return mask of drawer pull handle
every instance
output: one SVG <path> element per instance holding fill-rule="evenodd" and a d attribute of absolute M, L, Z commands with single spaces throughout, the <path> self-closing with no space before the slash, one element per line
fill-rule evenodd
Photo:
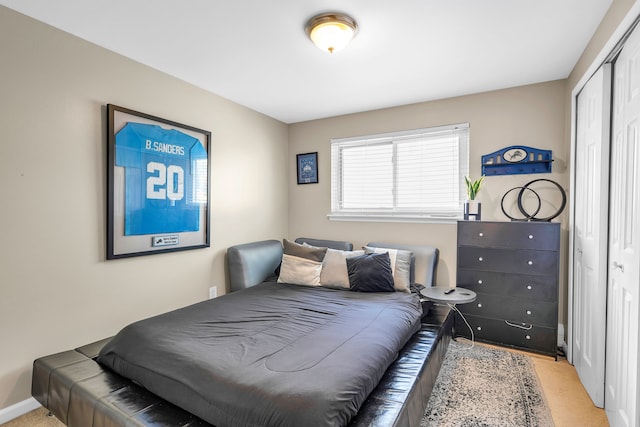
<path fill-rule="evenodd" d="M 529 235 L 528 237 L 529 239 L 533 239 L 534 236 L 533 235 Z"/>
<path fill-rule="evenodd" d="M 533 261 L 529 260 L 528 263 L 528 265 L 531 265 L 529 266 L 533 265 Z"/>
<path fill-rule="evenodd" d="M 527 287 L 528 290 L 531 290 L 532 288 L 531 284 L 530 286 L 529 284 Z"/>
<path fill-rule="evenodd" d="M 478 284 L 483 284 L 483 282 L 480 278 L 480 280 L 478 280 Z"/>
<path fill-rule="evenodd" d="M 525 337 L 528 341 L 529 339 L 530 341 L 531 337 L 530 335 L 526 335 Z"/>
<path fill-rule="evenodd" d="M 482 308 L 482 304 L 480 303 L 478 303 L 477 306 L 478 308 Z"/>
<path fill-rule="evenodd" d="M 484 236 L 483 232 L 479 232 L 478 235 L 479 237 L 483 237 Z"/>
<path fill-rule="evenodd" d="M 526 311 L 527 315 L 531 315 L 531 311 L 529 310 Z"/>
<path fill-rule="evenodd" d="M 479 257 L 478 259 L 481 263 L 483 261 L 483 257 Z"/>
<path fill-rule="evenodd" d="M 533 326 L 532 324 L 527 325 L 523 323 L 521 324 L 517 324 L 504 320 L 504 321 L 507 325 L 525 330 L 531 330 Z"/>
<path fill-rule="evenodd" d="M 478 331 L 481 331 L 482 329 L 481 325 L 480 327 L 479 325 L 477 328 Z"/>

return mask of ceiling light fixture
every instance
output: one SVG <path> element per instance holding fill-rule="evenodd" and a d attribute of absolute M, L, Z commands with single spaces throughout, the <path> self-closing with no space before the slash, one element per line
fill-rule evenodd
<path fill-rule="evenodd" d="M 358 29 L 356 21 L 349 16 L 340 13 L 332 12 L 317 15 L 311 18 L 307 23 L 305 27 L 306 33 L 316 46 L 322 50 L 331 53 L 337 52 L 346 46 L 355 35 Z"/>

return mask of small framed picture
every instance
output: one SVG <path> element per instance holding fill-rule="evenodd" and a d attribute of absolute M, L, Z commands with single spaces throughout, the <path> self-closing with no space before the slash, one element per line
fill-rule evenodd
<path fill-rule="evenodd" d="M 319 182 L 318 177 L 318 169 L 317 152 L 313 152 L 311 153 L 297 154 L 297 184 L 314 184 Z"/>
<path fill-rule="evenodd" d="M 210 164 L 209 159 L 211 132 L 110 104 L 107 106 L 108 122 L 108 164 L 107 259 L 113 259 L 208 247 L 210 246 L 209 199 Z"/>

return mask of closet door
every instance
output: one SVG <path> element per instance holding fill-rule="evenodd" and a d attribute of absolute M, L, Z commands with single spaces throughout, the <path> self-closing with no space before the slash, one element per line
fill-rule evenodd
<path fill-rule="evenodd" d="M 640 98 L 640 31 L 636 29 L 627 41 L 614 65 L 614 74 L 612 142 L 609 257 L 608 304 L 608 316 L 607 329 L 605 407 L 611 426 L 640 426 L 640 419 L 637 408 L 640 397 L 638 390 L 639 379 L 638 362 L 640 271 L 640 148 L 639 144 Z"/>
<path fill-rule="evenodd" d="M 576 166 L 574 208 L 573 298 L 572 327 L 573 362 L 582 383 L 596 406 L 604 408 L 607 273 L 608 203 L 610 127 L 611 83 L 611 64 L 604 64 L 591 78 L 579 94 L 577 100 Z"/>

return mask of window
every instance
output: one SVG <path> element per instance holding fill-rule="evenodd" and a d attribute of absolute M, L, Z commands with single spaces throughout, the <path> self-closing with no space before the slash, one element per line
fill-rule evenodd
<path fill-rule="evenodd" d="M 332 175 L 331 179 L 332 207 L 329 217 L 334 220 L 372 220 L 411 221 L 454 220 L 461 217 L 463 203 L 466 198 L 464 178 L 468 173 L 468 150 L 469 124 L 456 125 L 350 138 L 332 139 L 331 156 Z"/>

